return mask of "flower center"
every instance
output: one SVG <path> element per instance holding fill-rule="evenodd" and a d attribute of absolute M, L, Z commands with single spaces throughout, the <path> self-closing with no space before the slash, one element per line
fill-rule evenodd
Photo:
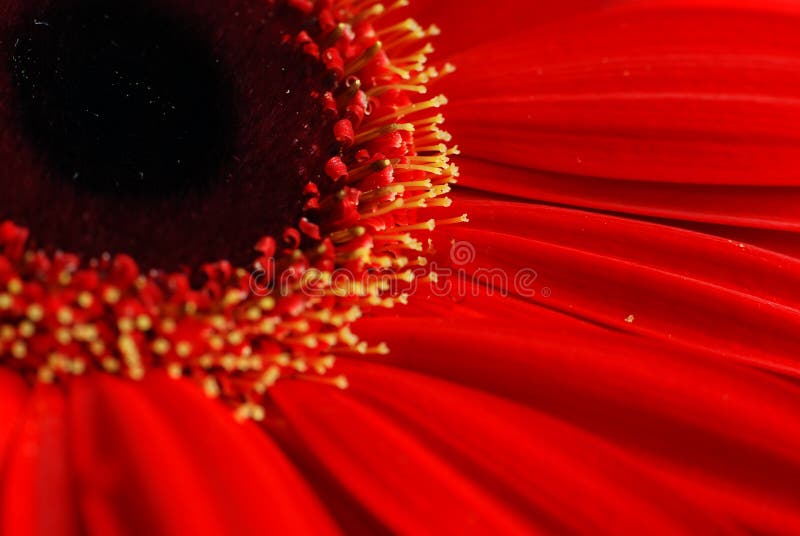
<path fill-rule="evenodd" d="M 19 91 L 19 101 L 31 136 L 58 169 L 57 178 L 91 191 L 124 196 L 134 193 L 160 197 L 177 190 L 196 188 L 217 178 L 228 140 L 234 134 L 230 88 L 226 86 L 208 43 L 163 13 L 125 2 L 104 6 L 86 5 L 42 13 L 19 30 L 11 59 L 14 79 Z"/>
<path fill-rule="evenodd" d="M 451 205 L 447 195 L 458 174 L 438 109 L 447 102 L 443 96 L 420 96 L 452 66 L 426 66 L 436 28 L 423 29 L 413 20 L 385 24 L 386 16 L 406 1 L 344 0 L 120 0 L 112 5 L 98 0 L 26 0 L 12 0 L 0 22 L 0 91 L 13 97 L 0 100 L 0 160 L 6 168 L 0 178 L 0 364 L 33 381 L 64 384 L 74 375 L 103 372 L 137 380 L 156 368 L 197 383 L 206 393 L 234 407 L 238 418 L 264 419 L 269 387 L 281 379 L 310 381 L 345 388 L 348 381 L 332 372 L 336 359 L 388 352 L 384 344 L 367 345 L 349 329 L 369 308 L 402 305 L 416 286 L 434 280 L 424 255 L 434 227 L 466 221 L 466 216 L 438 219 L 420 217 L 420 211 Z"/>
<path fill-rule="evenodd" d="M 109 252 L 130 254 L 143 268 L 173 269 L 226 259 L 244 265 L 256 258 L 252 246 L 264 235 L 278 238 L 286 227 L 296 225 L 302 208 L 302 189 L 325 165 L 322 156 L 332 140 L 312 93 L 326 89 L 323 68 L 280 40 L 296 23 L 257 0 L 236 0 L 236 9 L 213 2 L 127 0 L 112 3 L 87 0 L 65 2 L 37 1 L 19 13 L 19 23 L 1 32 L 11 37 L 0 39 L 13 91 L 4 132 L 0 132 L 0 160 L 13 162 L 8 173 L 0 177 L 0 214 L 30 229 L 38 247 L 74 251 L 89 259 Z"/>

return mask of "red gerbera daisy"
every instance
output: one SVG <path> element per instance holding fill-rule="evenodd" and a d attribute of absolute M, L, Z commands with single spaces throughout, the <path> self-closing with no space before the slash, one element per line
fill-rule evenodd
<path fill-rule="evenodd" d="M 113 6 L 91 0 L 4 1 L 0 10 L 0 219 L 0 350 L 2 475 L 0 525 L 8 534 L 471 533 L 799 532 L 799 393 L 796 382 L 798 250 L 795 245 L 797 181 L 797 7 L 787 2 L 653 0 L 614 2 L 579 0 L 546 8 L 517 0 L 477 3 L 334 0 L 127 0 Z M 459 175 L 443 115 L 464 150 Z M 436 62 L 428 62 L 438 27 L 421 25 L 412 18 L 444 29 Z"/>

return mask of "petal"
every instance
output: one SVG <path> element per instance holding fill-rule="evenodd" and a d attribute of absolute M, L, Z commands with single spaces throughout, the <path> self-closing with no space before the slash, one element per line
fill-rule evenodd
<path fill-rule="evenodd" d="M 765 187 L 759 184 L 741 185 L 709 185 L 664 183 L 644 180 L 622 180 L 545 172 L 475 160 L 466 160 L 460 182 L 463 186 L 561 205 L 664 219 L 789 232 L 792 241 L 797 241 L 796 233 L 800 232 L 800 215 L 795 208 L 800 204 L 800 188 L 794 186 L 780 187 Z"/>
<path fill-rule="evenodd" d="M 665 508 L 674 508 L 695 522 L 706 514 L 706 521 L 732 519 L 742 531 L 793 531 L 800 527 L 794 482 L 800 476 L 798 388 L 764 373 L 589 325 L 563 315 L 556 319 L 545 314 L 542 319 L 530 316 L 526 324 L 491 318 L 461 320 L 458 324 L 445 320 L 403 318 L 367 320 L 358 327 L 362 336 L 385 339 L 393 350 L 386 363 L 457 381 L 524 404 L 573 428 L 567 431 L 552 423 L 529 428 L 517 441 L 539 442 L 566 453 L 565 467 L 572 465 L 587 476 L 582 492 L 599 497 L 567 502 L 569 510 L 562 511 L 563 522 L 594 517 L 602 501 L 623 498 L 626 490 L 636 490 L 645 496 L 659 480 L 676 496 L 660 502 Z M 537 482 L 548 492 L 556 496 L 579 483 L 545 478 Z M 450 412 L 431 403 L 417 420 L 450 418 Z M 398 377 L 404 393 L 398 396 L 398 404 L 412 404 L 420 395 Z M 654 528 L 669 528 L 654 512 L 644 513 L 629 502 L 630 511 L 652 516 Z M 481 436 L 491 438 L 499 432 L 478 419 L 473 425 L 487 428 Z M 623 453 L 611 454 L 602 444 L 612 444 Z M 577 439 L 578 430 L 600 439 Z M 588 445 L 591 454 L 580 455 L 580 444 Z M 540 496 L 536 506 L 547 509 L 548 503 Z M 587 459 L 596 471 L 582 468 Z M 462 448 L 477 444 L 467 438 Z M 377 387 L 392 392 L 386 383 Z"/>
<path fill-rule="evenodd" d="M 508 504 L 515 506 L 534 524 L 546 533 L 650 532 L 657 526 L 660 533 L 719 528 L 713 516 L 687 501 L 627 454 L 597 438 L 549 416 L 480 392 L 421 375 L 369 363 L 349 362 L 340 367 L 353 382 L 349 394 L 380 410 L 385 417 L 412 431 L 425 442 L 426 447 Z M 574 508 L 578 504 L 591 504 L 592 508 Z"/>
<path fill-rule="evenodd" d="M 67 453 L 67 433 L 64 416 L 64 398 L 62 392 L 52 386 L 38 385 L 28 397 L 22 382 L 10 374 L 2 373 L 4 399 L 3 404 L 4 422 L 17 428 L 14 432 L 3 434 L 14 439 L 4 447 L 1 505 L 2 503 L 1 533 L 6 534 L 32 534 L 75 535 L 80 534 L 80 525 L 76 513 L 72 491 L 72 475 Z"/>
<path fill-rule="evenodd" d="M 444 83 L 453 102 L 448 113 L 468 154 L 519 166 L 594 177 L 708 184 L 796 184 L 798 167 L 794 155 L 800 139 L 794 127 L 800 115 L 800 82 L 796 76 L 800 39 L 794 30 L 800 10 L 743 10 L 704 4 L 626 6 L 603 11 L 522 39 L 511 39 L 482 47 L 455 59 L 462 68 L 460 76 Z M 492 57 L 492 76 L 486 77 L 485 58 Z M 472 121 L 479 108 L 482 121 Z"/>
<path fill-rule="evenodd" d="M 697 231 L 706 234 L 710 234 L 730 239 L 736 242 L 742 242 L 796 258 L 800 258 L 800 243 L 797 233 L 790 231 L 776 231 L 766 230 L 749 227 L 732 226 L 697 223 L 675 222 L 683 228 Z"/>
<path fill-rule="evenodd" d="M 17 375 L 4 370 L 0 370 L 0 406 L 0 451 L 4 460 L 14 441 L 24 414 L 26 402 L 29 394 L 27 388 Z"/>
<path fill-rule="evenodd" d="M 741 243 L 662 225 L 572 210 L 521 203 L 477 201 L 458 204 L 458 208 L 471 214 L 472 225 L 449 227 L 440 234 L 470 248 L 475 258 L 471 264 L 454 265 L 450 250 L 441 251 L 436 259 L 446 280 L 460 273 L 478 283 L 493 285 L 499 294 L 511 294 L 602 325 L 698 351 L 703 351 L 797 377 L 800 373 L 800 341 L 795 335 L 800 327 L 800 302 L 794 290 L 800 287 L 800 260 Z"/>
<path fill-rule="evenodd" d="M 507 506 L 452 468 L 445 459 L 429 451 L 419 437 L 388 419 L 372 405 L 361 402 L 335 389 L 323 389 L 308 382 L 297 382 L 287 386 L 284 381 L 270 390 L 279 408 L 304 442 L 311 446 L 320 463 L 330 471 L 344 487 L 367 507 L 394 533 L 411 534 L 437 534 L 444 531 L 462 534 L 484 534 L 492 530 L 504 534 L 526 534 L 531 528 Z"/>
<path fill-rule="evenodd" d="M 238 424 L 224 406 L 205 397 L 197 387 L 152 372 L 141 384 L 100 375 L 75 384 L 70 401 L 70 413 L 73 436 L 74 463 L 80 484 L 81 505 L 89 532 L 101 534 L 260 534 L 267 530 L 297 534 L 323 534 L 336 532 L 326 512 L 283 455 L 259 428 L 252 424 Z"/>
<path fill-rule="evenodd" d="M 800 80 L 797 76 L 800 41 L 794 29 L 800 14 L 797 3 L 778 0 L 755 2 L 748 0 L 666 0 L 618 2 L 614 7 L 591 11 L 562 24 L 548 25 L 528 34 L 500 39 L 454 56 L 459 72 L 443 81 L 440 89 L 449 96 L 448 124 L 466 154 L 460 161 L 465 186 L 552 203 L 668 220 L 736 239 L 796 253 L 798 221 L 796 208 L 800 195 L 800 169 L 796 157 L 800 142 L 795 126 L 800 118 Z"/>
<path fill-rule="evenodd" d="M 500 0 L 493 2 L 458 2 L 435 0 L 413 0 L 407 9 L 398 12 L 398 16 L 411 16 L 426 24 L 434 23 L 442 28 L 444 36 L 434 42 L 438 53 L 442 57 L 495 40 L 523 32 L 530 32 L 539 26 L 558 21 L 562 22 L 570 18 L 592 10 L 606 3 L 606 0 L 562 0 L 558 2 L 549 2 L 541 0 Z"/>

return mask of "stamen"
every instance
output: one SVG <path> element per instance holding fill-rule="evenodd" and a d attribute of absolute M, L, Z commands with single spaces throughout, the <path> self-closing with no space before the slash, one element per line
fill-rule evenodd
<path fill-rule="evenodd" d="M 309 182 L 303 191 L 304 210 L 300 223 L 288 227 L 283 237 L 265 237 L 254 249 L 261 256 L 250 267 L 221 262 L 203 267 L 204 282 L 196 289 L 183 274 L 140 273 L 134 260 L 108 254 L 85 264 L 65 262 L 26 249 L 16 227 L 0 226 L 0 256 L 8 258 L 11 269 L 0 274 L 0 363 L 42 383 L 64 383 L 69 377 L 100 371 L 138 380 L 156 366 L 172 377 L 193 380 L 206 395 L 230 405 L 237 419 L 261 421 L 266 417 L 267 391 L 279 381 L 293 379 L 341 389 L 348 388 L 348 378 L 334 373 L 338 355 L 380 356 L 390 353 L 386 343 L 371 346 L 351 332 L 350 325 L 373 307 L 391 308 L 409 302 L 403 285 L 437 280 L 422 252 L 433 248 L 427 234 L 439 227 L 468 221 L 467 215 L 444 219 L 418 217 L 414 212 L 430 207 L 448 207 L 453 201 L 447 196 L 459 173 L 450 158 L 460 153 L 448 133 L 440 129 L 445 117 L 436 110 L 448 103 L 444 95 L 417 101 L 433 81 L 454 71 L 453 66 L 426 67 L 433 46 L 419 41 L 439 34 L 438 26 L 423 29 L 411 19 L 374 31 L 374 21 L 408 4 L 406 0 L 384 3 L 373 0 L 334 0 L 332 10 L 320 17 L 330 4 L 315 2 L 305 30 L 296 40 L 301 51 L 320 58 L 324 49 L 329 75 L 337 81 L 318 100 L 338 129 L 333 158 L 318 167 L 320 182 Z M 337 23 L 323 30 L 314 26 L 322 18 Z M 356 277 L 338 279 L 337 268 L 345 268 Z"/>
<path fill-rule="evenodd" d="M 361 145 L 367 142 L 388 134 L 399 131 L 414 132 L 414 125 L 410 123 L 395 123 L 388 125 L 374 128 L 366 131 L 360 134 L 355 137 L 355 145 Z"/>
<path fill-rule="evenodd" d="M 347 67 L 344 72 L 345 76 L 350 76 L 364 68 L 378 53 L 382 48 L 382 43 L 378 41 L 367 49 L 364 52 L 358 59 Z"/>
<path fill-rule="evenodd" d="M 413 104 L 399 108 L 393 112 L 372 121 L 370 123 L 384 122 L 388 120 L 396 120 L 418 112 L 434 108 L 438 108 L 447 104 L 447 98 L 443 94 L 426 101 Z"/>

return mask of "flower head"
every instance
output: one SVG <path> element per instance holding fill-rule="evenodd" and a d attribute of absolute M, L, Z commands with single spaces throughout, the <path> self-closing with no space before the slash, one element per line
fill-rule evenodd
<path fill-rule="evenodd" d="M 425 30 L 411 19 L 376 30 L 374 23 L 400 5 L 284 2 L 249 6 L 249 15 L 230 22 L 231 6 L 181 8 L 180 2 L 157 5 L 126 3 L 111 8 L 90 2 L 85 5 L 22 7 L 9 54 L 24 133 L 54 168 L 21 177 L 32 196 L 16 206 L 0 231 L 4 362 L 27 377 L 47 384 L 98 371 L 141 380 L 149 369 L 161 368 L 174 378 L 189 377 L 211 397 L 225 399 L 240 417 L 264 418 L 264 392 L 282 377 L 346 387 L 346 377 L 329 373 L 341 353 L 386 353 L 385 345 L 368 347 L 349 328 L 369 307 L 391 307 L 407 299 L 398 286 L 425 277 L 424 236 L 438 225 L 456 223 L 466 218 L 422 219 L 423 209 L 449 205 L 448 192 L 458 173 L 450 158 L 458 152 L 441 126 L 444 96 L 427 96 L 429 86 L 453 68 L 427 66 L 435 26 Z M 207 45 L 195 20 L 211 8 L 212 22 L 241 35 Z M 68 206 L 43 217 L 41 206 L 56 191 Z M 237 60 L 242 40 L 254 48 L 255 60 Z M 154 208 L 169 217 L 150 217 Z M 267 75 L 245 71 L 267 68 Z"/>
<path fill-rule="evenodd" d="M 0 26 L 0 157 L 6 166 L 0 176 L 0 278 L 0 453 L 0 530 L 9 533 L 167 534 L 362 533 L 584 534 L 799 533 L 800 427 L 798 369 L 797 128 L 798 7 L 782 0 L 465 1 L 281 0 L 127 0 L 113 7 L 89 0 L 5 1 Z M 463 147 L 461 178 L 451 159 L 457 152 L 443 123 Z M 442 59 L 433 62 L 428 40 L 438 33 Z"/>

